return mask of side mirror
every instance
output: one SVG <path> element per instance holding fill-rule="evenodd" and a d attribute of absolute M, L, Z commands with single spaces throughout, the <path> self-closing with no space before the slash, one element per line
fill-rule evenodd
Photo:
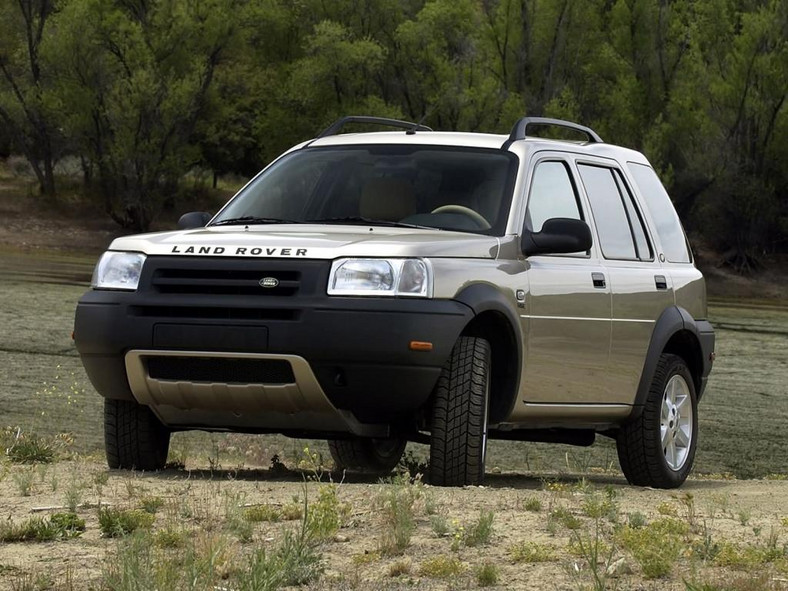
<path fill-rule="evenodd" d="M 592 244 L 592 235 L 589 227 L 584 221 L 567 218 L 552 218 L 545 221 L 540 232 L 536 233 L 524 229 L 521 245 L 521 249 L 526 256 L 540 254 L 558 254 L 588 251 Z"/>
<path fill-rule="evenodd" d="M 206 212 L 192 212 L 182 215 L 178 221 L 177 226 L 178 230 L 186 230 L 204 227 L 213 216 Z"/>

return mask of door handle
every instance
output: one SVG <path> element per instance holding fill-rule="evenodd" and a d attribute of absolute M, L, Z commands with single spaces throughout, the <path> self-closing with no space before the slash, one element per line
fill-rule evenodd
<path fill-rule="evenodd" d="M 667 282 L 665 276 L 660 275 L 656 275 L 655 278 L 655 284 L 657 289 L 660 290 L 667 290 Z"/>
<path fill-rule="evenodd" d="M 606 282 L 604 274 L 600 273 L 592 273 L 593 284 L 595 288 L 606 288 Z"/>

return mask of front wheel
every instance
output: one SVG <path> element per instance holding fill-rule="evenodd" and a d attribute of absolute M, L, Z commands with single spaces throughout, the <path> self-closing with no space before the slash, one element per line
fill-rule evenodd
<path fill-rule="evenodd" d="M 104 426 L 106 458 L 110 469 L 133 469 L 147 471 L 155 471 L 164 468 L 167 460 L 170 440 L 170 432 L 158 419 L 148 407 L 132 401 L 105 399 L 104 406 Z"/>
<path fill-rule="evenodd" d="M 696 450 L 698 434 L 697 413 L 697 397 L 691 372 L 682 358 L 671 354 L 662 354 L 658 362 L 642 413 L 636 420 L 622 427 L 617 439 L 617 448 L 622 471 L 630 484 L 658 488 L 676 488 L 685 481 L 692 467 Z"/>
<path fill-rule="evenodd" d="M 435 390 L 432 413 L 430 453 L 430 484 L 442 486 L 478 485 L 483 482 L 487 439 L 487 419 L 490 383 L 490 345 L 485 339 L 474 337 L 460 337 L 451 354 L 449 361 L 440 376 Z"/>
<path fill-rule="evenodd" d="M 328 440 L 328 446 L 337 470 L 382 475 L 389 474 L 398 464 L 402 456 L 407 443 L 405 439 L 392 438 L 390 439 L 366 439 Z"/>

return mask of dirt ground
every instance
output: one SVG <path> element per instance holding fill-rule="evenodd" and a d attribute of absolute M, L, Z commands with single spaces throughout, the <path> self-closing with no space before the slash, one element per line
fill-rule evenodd
<path fill-rule="evenodd" d="M 770 534 L 788 539 L 788 481 L 731 481 L 691 480 L 678 492 L 628 487 L 620 478 L 594 474 L 581 480 L 566 475 L 556 480 L 506 473 L 488 475 L 486 486 L 447 490 L 423 485 L 416 506 L 416 529 L 410 545 L 401 556 L 379 556 L 378 551 L 383 525 L 373 502 L 381 486 L 370 479 L 348 478 L 338 486 L 339 501 L 350 505 L 348 517 L 336 536 L 322 547 L 326 568 L 318 588 L 411 588 L 440 589 L 476 587 L 472 580 L 473 567 L 485 563 L 497 564 L 504 589 L 578 589 L 588 582 L 587 567 L 569 550 L 574 530 L 550 527 L 550 515 L 564 507 L 583 522 L 583 531 L 592 531 L 593 523 L 582 511 L 589 496 L 603 494 L 615 497 L 619 522 L 626 523 L 629 515 L 640 512 L 649 522 L 668 515 L 706 532 L 716 541 L 737 544 L 762 544 Z M 119 507 L 135 507 L 145 498 L 159 497 L 165 502 L 157 514 L 154 529 L 163 528 L 174 516 L 195 535 L 225 528 L 228 502 L 243 507 L 259 504 L 285 505 L 303 491 L 304 474 L 295 472 L 279 477 L 266 469 L 210 470 L 205 466 L 188 466 L 189 470 L 169 470 L 152 476 L 108 470 L 98 461 L 78 460 L 37 469 L 31 496 L 21 496 L 12 474 L 0 481 L 0 495 L 4 500 L 1 518 L 17 521 L 34 515 L 43 516 L 64 510 L 64 493 L 77 487 L 81 492 L 79 514 L 86 522 L 86 533 L 74 540 L 0 545 L 0 589 L 11 589 L 24 573 L 49 573 L 56 582 L 70 573 L 75 590 L 98 586 L 109 562 L 114 560 L 118 541 L 101 537 L 97 519 L 97 503 Z M 627 556 L 627 573 L 610 580 L 622 589 L 685 589 L 683 580 L 753 577 L 752 571 L 737 571 L 680 557 L 668 578 L 645 581 L 636 562 Z M 483 510 L 494 511 L 493 533 L 488 545 L 451 550 L 452 535 L 437 537 L 424 510 L 425 499 L 452 524 L 467 524 Z M 465 571 L 448 581 L 421 575 L 420 566 L 428 556 L 457 555 Z M 508 550 L 512 545 L 526 540 L 554 550 L 556 561 L 515 564 Z M 233 540 L 240 553 L 247 547 L 270 545 L 290 523 L 256 523 L 252 539 L 245 545 Z M 390 577 L 391 564 L 404 561 L 412 566 L 409 576 Z M 788 573 L 773 572 L 770 589 L 787 589 Z M 538 511 L 524 509 L 527 501 L 537 499 L 542 503 Z M 307 495 L 315 498 L 319 484 L 311 482 Z M 184 506 L 189 506 L 189 517 L 184 519 Z M 770 564 L 758 569 L 772 571 Z"/>

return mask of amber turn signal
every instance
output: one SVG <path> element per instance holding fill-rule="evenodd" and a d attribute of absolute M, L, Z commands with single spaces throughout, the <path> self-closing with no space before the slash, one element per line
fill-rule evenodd
<path fill-rule="evenodd" d="M 433 351 L 433 344 L 429 342 L 415 341 L 411 341 L 409 345 L 410 350 L 415 351 Z"/>

